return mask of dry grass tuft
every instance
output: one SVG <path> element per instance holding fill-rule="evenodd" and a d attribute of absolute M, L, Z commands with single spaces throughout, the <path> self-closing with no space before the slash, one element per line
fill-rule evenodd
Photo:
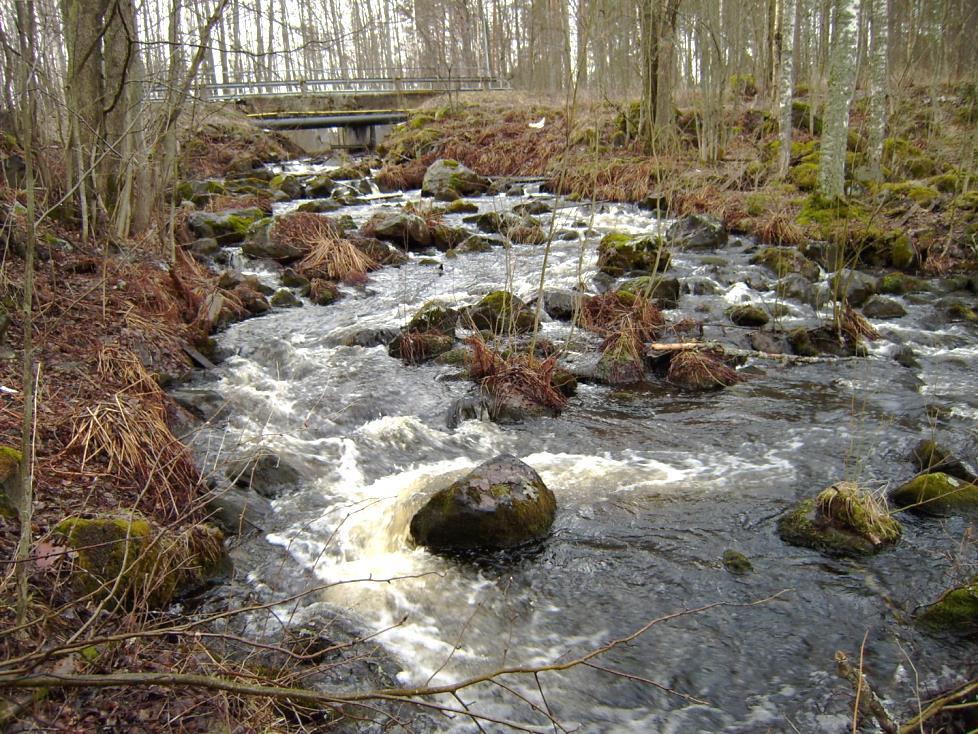
<path fill-rule="evenodd" d="M 755 219 L 752 223 L 751 230 L 762 242 L 777 245 L 785 245 L 796 244 L 803 241 L 805 232 L 796 224 L 793 213 L 785 207 L 772 211 L 766 211 Z"/>
<path fill-rule="evenodd" d="M 858 343 L 863 338 L 872 341 L 878 339 L 880 335 L 876 328 L 861 314 L 854 309 L 850 304 L 846 303 L 839 317 L 839 329 L 842 334 L 847 337 L 854 343 Z"/>
<path fill-rule="evenodd" d="M 650 340 L 658 336 L 665 322 L 663 315 L 653 302 L 642 296 L 613 292 L 593 297 L 584 303 L 579 315 L 579 322 L 581 326 L 602 336 L 608 337 L 616 334 L 627 333 L 642 342 Z"/>
<path fill-rule="evenodd" d="M 212 212 L 220 212 L 228 210 L 250 208 L 258 208 L 267 213 L 271 213 L 273 200 L 271 196 L 266 194 L 252 194 L 250 195 L 216 195 L 209 200 L 206 205 L 206 210 Z"/>
<path fill-rule="evenodd" d="M 712 351 L 703 349 L 686 349 L 676 352 L 671 356 L 666 378 L 669 382 L 694 389 L 704 389 L 730 386 L 743 381 L 743 377 L 723 362 L 721 356 Z"/>
<path fill-rule="evenodd" d="M 504 356 L 492 348 L 479 336 L 473 336 L 465 341 L 472 348 L 467 360 L 470 377 L 480 383 L 484 391 L 491 396 L 504 399 L 515 398 L 537 406 L 560 410 L 566 405 L 567 399 L 553 384 L 553 376 L 556 365 L 556 354 L 540 360 L 530 354 L 512 354 Z"/>
<path fill-rule="evenodd" d="M 824 490 L 817 495 L 815 503 L 818 515 L 831 524 L 863 535 L 876 545 L 897 540 L 901 533 L 899 524 L 891 517 L 883 501 L 875 495 L 861 491 L 854 482 L 839 482 Z"/>
<path fill-rule="evenodd" d="M 296 269 L 307 278 L 360 283 L 365 279 L 366 273 L 377 268 L 377 263 L 359 249 L 350 240 L 339 238 L 325 238 L 314 243 L 309 252 L 297 265 Z"/>

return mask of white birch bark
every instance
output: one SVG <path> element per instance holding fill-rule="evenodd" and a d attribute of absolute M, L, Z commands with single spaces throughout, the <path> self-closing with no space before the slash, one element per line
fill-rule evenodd
<path fill-rule="evenodd" d="M 824 197 L 835 198 L 843 196 L 850 104 L 855 83 L 857 22 L 859 0 L 836 0 L 835 5 L 836 26 L 830 55 L 828 92 L 821 149 L 819 179 L 819 191 Z"/>
<path fill-rule="evenodd" d="M 780 138 L 779 171 L 782 176 L 786 174 L 790 163 L 792 135 L 792 110 L 794 79 L 794 66 L 793 62 L 796 13 L 796 0 L 783 0 L 782 7 L 780 29 L 781 46 L 780 51 L 778 91 L 779 101 L 779 126 Z"/>
<path fill-rule="evenodd" d="M 882 180 L 882 159 L 887 120 L 887 92 L 889 36 L 888 31 L 889 0 L 872 0 L 872 8 L 870 18 L 871 27 L 869 61 L 870 65 L 870 89 L 868 135 L 868 165 L 871 177 L 877 181 Z"/>

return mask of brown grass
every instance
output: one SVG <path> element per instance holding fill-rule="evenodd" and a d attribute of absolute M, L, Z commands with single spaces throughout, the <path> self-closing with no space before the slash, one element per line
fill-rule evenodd
<path fill-rule="evenodd" d="M 579 315 L 579 322 L 584 328 L 606 337 L 625 332 L 642 342 L 651 340 L 659 334 L 665 322 L 663 315 L 653 302 L 640 295 L 632 297 L 622 296 L 615 292 L 593 297 L 584 303 Z"/>
<path fill-rule="evenodd" d="M 252 194 L 250 195 L 217 195 L 209 199 L 206 205 L 206 210 L 212 212 L 220 212 L 233 209 L 256 208 L 260 209 L 265 212 L 271 213 L 273 200 L 271 196 L 266 194 Z"/>
<path fill-rule="evenodd" d="M 847 337 L 854 343 L 859 343 L 862 338 L 873 341 L 879 338 L 879 333 L 865 317 L 854 309 L 849 303 L 846 303 L 839 318 L 839 329 L 841 333 Z"/>
<path fill-rule="evenodd" d="M 766 211 L 754 219 L 750 231 L 757 236 L 761 242 L 776 245 L 786 245 L 797 244 L 803 241 L 804 233 L 800 226 L 795 223 L 795 214 L 788 208 L 783 206 L 773 211 Z"/>
<path fill-rule="evenodd" d="M 687 349 L 676 352 L 671 356 L 666 376 L 667 380 L 676 384 L 696 388 L 715 388 L 729 386 L 743 381 L 743 377 L 724 363 L 720 355 L 712 351 L 703 349 Z"/>
<path fill-rule="evenodd" d="M 309 252 L 296 266 L 297 271 L 311 279 L 323 278 L 329 280 L 356 283 L 363 281 L 367 272 L 376 269 L 377 263 L 365 254 L 350 241 L 346 239 L 332 237 L 321 239 L 313 243 Z"/>
<path fill-rule="evenodd" d="M 560 410 L 566 405 L 567 399 L 553 384 L 553 374 L 556 367 L 556 354 L 539 361 L 531 354 L 512 354 L 504 356 L 492 348 L 479 336 L 473 336 L 465 341 L 472 348 L 467 358 L 470 377 L 478 382 L 490 396 L 516 396 L 534 405 Z"/>

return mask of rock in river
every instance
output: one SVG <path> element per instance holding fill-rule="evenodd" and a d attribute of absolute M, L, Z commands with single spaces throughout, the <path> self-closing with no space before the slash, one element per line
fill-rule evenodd
<path fill-rule="evenodd" d="M 547 536 L 556 512 L 556 497 L 531 467 L 512 456 L 504 454 L 480 465 L 468 475 L 435 494 L 413 517 L 410 524 L 410 533 L 414 542 L 434 550 L 489 549 L 502 549 Z"/>

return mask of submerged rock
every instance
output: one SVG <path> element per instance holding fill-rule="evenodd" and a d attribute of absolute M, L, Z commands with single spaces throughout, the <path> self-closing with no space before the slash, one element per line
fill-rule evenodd
<path fill-rule="evenodd" d="M 865 353 L 865 348 L 860 344 L 856 342 L 847 334 L 840 335 L 832 326 L 826 325 L 812 329 L 797 328 L 788 332 L 788 340 L 794 353 L 800 356 L 812 357 L 824 354 L 839 357 L 859 356 Z"/>
<path fill-rule="evenodd" d="M 735 575 L 743 575 L 753 571 L 753 566 L 749 559 L 743 554 L 731 549 L 729 549 L 723 552 L 722 562 L 727 571 Z"/>
<path fill-rule="evenodd" d="M 922 472 L 942 472 L 968 483 L 978 482 L 975 472 L 949 450 L 932 439 L 922 439 L 914 448 L 911 453 L 911 458 L 918 469 Z"/>
<path fill-rule="evenodd" d="M 569 289 L 546 289 L 544 293 L 544 309 L 551 318 L 563 321 L 571 321 L 584 305 L 593 296 Z"/>
<path fill-rule="evenodd" d="M 666 238 L 669 244 L 678 246 L 685 249 L 706 249 L 719 247 L 727 243 L 728 234 L 722 223 L 712 216 L 703 214 L 692 214 L 674 222 L 667 231 Z"/>
<path fill-rule="evenodd" d="M 286 489 L 293 488 L 301 480 L 301 476 L 295 468 L 275 455 L 267 453 L 260 453 L 256 455 L 234 461 L 228 467 L 226 473 L 227 479 L 240 487 L 249 488 L 267 498 L 273 498 Z"/>
<path fill-rule="evenodd" d="M 978 484 L 966 482 L 942 472 L 936 472 L 918 476 L 894 490 L 891 495 L 891 499 L 898 508 L 926 513 L 947 514 L 964 511 L 973 512 L 978 511 Z"/>
<path fill-rule="evenodd" d="M 556 502 L 554 494 L 530 466 L 510 455 L 501 455 L 479 466 L 468 475 L 435 494 L 413 517 L 410 524 L 410 534 L 414 542 L 434 550 L 497 549 L 512 547 L 548 535 L 555 516 Z"/>
<path fill-rule="evenodd" d="M 897 541 L 902 533 L 900 524 L 890 516 L 883 505 L 852 482 L 839 482 L 824 490 L 816 497 L 802 501 L 780 519 L 778 523 L 779 536 L 787 543 L 810 548 L 833 555 L 852 556 L 873 554 Z"/>
<path fill-rule="evenodd" d="M 936 601 L 919 612 L 915 618 L 916 623 L 930 631 L 949 633 L 961 636 L 972 636 L 978 634 L 978 576 L 975 576 L 969 583 L 949 589 Z"/>
<path fill-rule="evenodd" d="M 431 164 L 425 173 L 422 183 L 422 195 L 430 196 L 447 201 L 453 201 L 464 196 L 483 193 L 490 187 L 490 180 L 478 174 L 456 161 L 448 159 L 438 159 Z"/>

